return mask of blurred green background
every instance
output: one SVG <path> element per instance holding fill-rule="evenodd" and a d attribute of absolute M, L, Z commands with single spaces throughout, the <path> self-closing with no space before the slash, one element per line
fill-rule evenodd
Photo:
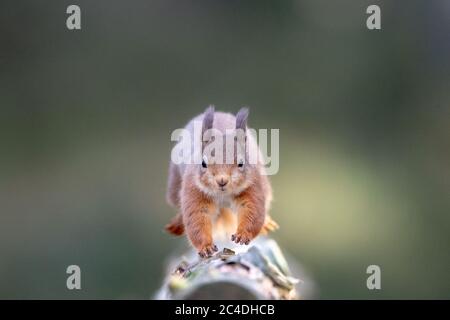
<path fill-rule="evenodd" d="M 317 284 L 317 298 L 450 298 L 450 1 L 322 1 L 173 1 L 169 0 L 111 1 L 29 1 L 1 1 L 0 13 L 0 298 L 149 298 L 162 282 L 166 260 L 186 240 L 166 235 L 161 229 L 175 212 L 165 202 L 166 176 L 171 145 L 170 134 L 211 103 L 219 110 L 235 112 L 244 104 L 251 107 L 250 125 L 255 128 L 280 128 L 280 173 L 271 177 L 275 196 L 272 214 L 282 227 L 273 237 L 302 264 Z M 66 266 L 77 263 L 82 269 L 82 291 L 66 290 Z M 366 7 L 371 4 L 381 5 L 382 31 L 369 31 L 366 27 Z M 366 287 L 366 267 L 371 264 L 381 265 L 382 291 L 369 291 Z M 78 4 L 82 11 L 82 31 L 66 30 L 67 5 Z"/>

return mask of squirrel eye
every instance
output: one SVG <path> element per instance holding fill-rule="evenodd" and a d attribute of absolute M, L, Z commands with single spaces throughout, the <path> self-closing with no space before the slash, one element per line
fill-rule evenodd
<path fill-rule="evenodd" d="M 206 164 L 205 160 L 202 160 L 202 166 L 203 168 L 207 168 L 207 164 Z"/>

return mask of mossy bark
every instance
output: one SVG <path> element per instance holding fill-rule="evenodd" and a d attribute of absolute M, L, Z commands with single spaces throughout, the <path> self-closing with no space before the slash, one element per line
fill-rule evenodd
<path fill-rule="evenodd" d="M 230 249 L 226 248 L 207 259 L 200 259 L 195 252 L 187 252 L 183 258 L 175 259 L 170 265 L 167 276 L 161 288 L 156 294 L 155 299 L 289 299 L 300 299 L 299 288 L 299 280 L 293 277 L 286 261 L 279 247 L 275 241 L 266 237 L 260 237 L 248 246 L 241 246 Z"/>

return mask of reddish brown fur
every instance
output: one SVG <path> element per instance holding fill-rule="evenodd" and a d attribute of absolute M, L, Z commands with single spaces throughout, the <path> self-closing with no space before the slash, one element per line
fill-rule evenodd
<path fill-rule="evenodd" d="M 211 217 L 216 208 L 215 204 L 200 191 L 195 186 L 193 182 L 193 177 L 187 177 L 183 180 L 181 192 L 181 209 L 186 228 L 187 234 L 193 246 L 196 247 L 201 256 L 208 256 L 218 249 L 213 245 L 212 233 L 212 226 Z"/>
<path fill-rule="evenodd" d="M 247 244 L 255 237 L 259 234 L 263 226 L 265 218 L 265 214 L 260 214 L 265 212 L 265 198 L 259 183 L 255 183 L 244 191 L 238 196 L 235 198 L 238 205 L 238 223 L 237 232 L 232 236 L 232 240 L 241 244 Z"/>
<path fill-rule="evenodd" d="M 193 165 L 185 167 L 184 170 L 171 162 L 169 172 L 167 199 L 170 204 L 179 209 L 181 213 L 177 214 L 166 227 L 167 231 L 175 235 L 186 233 L 190 241 L 202 257 L 212 255 L 217 249 L 213 240 L 213 216 L 218 213 L 215 226 L 220 224 L 226 227 L 234 222 L 231 209 L 218 202 L 224 195 L 236 207 L 237 219 L 237 230 L 232 236 L 232 240 L 240 244 L 247 244 L 259 234 L 275 230 L 278 226 L 267 213 L 272 197 L 270 183 L 267 176 L 259 174 L 260 165 L 253 166 L 249 165 L 239 169 L 237 164 L 208 164 L 207 169 Z M 207 115 L 203 124 L 203 128 L 214 125 L 214 128 L 223 128 L 230 125 L 231 120 L 241 126 L 245 126 L 246 122 L 247 110 L 238 112 L 238 121 L 230 115 L 216 112 L 213 117 L 214 109 L 209 108 L 205 113 Z M 219 188 L 218 183 L 222 179 L 229 181 L 228 185 Z"/>
<path fill-rule="evenodd" d="M 165 230 L 170 233 L 174 235 L 179 236 L 183 234 L 185 230 L 182 216 L 179 212 L 165 227 Z"/>

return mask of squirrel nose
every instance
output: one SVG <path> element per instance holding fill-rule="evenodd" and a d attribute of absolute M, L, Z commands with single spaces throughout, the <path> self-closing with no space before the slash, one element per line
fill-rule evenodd
<path fill-rule="evenodd" d="M 225 187 L 223 186 L 227 185 L 228 181 L 228 178 L 226 178 L 222 176 L 222 177 L 216 179 L 217 184 L 221 187 Z"/>

